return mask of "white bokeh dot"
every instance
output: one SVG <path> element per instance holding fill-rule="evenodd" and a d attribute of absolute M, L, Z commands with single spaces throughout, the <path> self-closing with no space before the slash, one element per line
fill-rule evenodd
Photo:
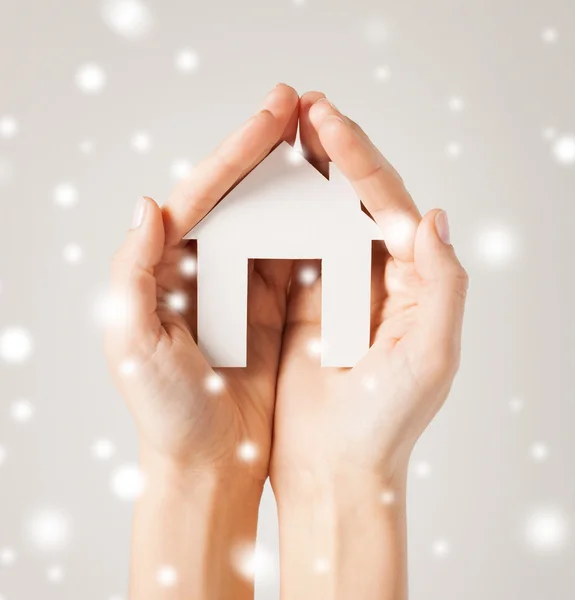
<path fill-rule="evenodd" d="M 364 375 L 361 381 L 362 385 L 366 390 L 370 391 L 374 391 L 377 387 L 378 384 L 377 379 L 374 375 Z"/>
<path fill-rule="evenodd" d="M 552 145 L 552 152 L 557 162 L 564 165 L 571 165 L 575 164 L 575 136 L 571 135 L 563 135 L 555 139 Z"/>
<path fill-rule="evenodd" d="M 174 312 L 183 312 L 187 309 L 188 305 L 188 296 L 184 292 L 178 291 L 167 294 L 165 298 L 167 306 Z"/>
<path fill-rule="evenodd" d="M 111 440 L 104 438 L 100 438 L 94 442 L 91 448 L 91 452 L 93 457 L 97 459 L 102 461 L 111 459 L 115 455 L 116 449 L 115 444 Z"/>
<path fill-rule="evenodd" d="M 527 519 L 524 528 L 525 539 L 528 544 L 535 552 L 543 554 L 548 553 L 554 553 L 562 550 L 568 541 L 569 537 L 569 522 L 567 517 L 562 511 L 555 508 L 541 508 L 534 511 Z"/>
<path fill-rule="evenodd" d="M 452 141 L 446 145 L 445 151 L 448 157 L 456 159 L 460 157 L 462 153 L 462 147 L 458 142 Z"/>
<path fill-rule="evenodd" d="M 443 558 L 447 556 L 451 552 L 451 548 L 449 543 L 443 539 L 439 539 L 434 541 L 432 545 L 432 551 L 435 556 L 439 558 Z"/>
<path fill-rule="evenodd" d="M 384 82 L 388 81 L 391 77 L 392 73 L 390 67 L 386 65 L 380 65 L 374 68 L 373 74 L 374 78 L 378 81 Z"/>
<path fill-rule="evenodd" d="M 385 489 L 381 492 L 380 496 L 380 500 L 382 504 L 387 505 L 391 505 L 395 503 L 396 499 L 396 495 L 394 491 L 390 489 Z"/>
<path fill-rule="evenodd" d="M 159 568 L 157 572 L 156 577 L 158 584 L 164 587 L 174 587 L 177 583 L 178 579 L 178 575 L 177 571 L 173 566 L 169 565 L 164 565 Z"/>
<path fill-rule="evenodd" d="M 180 262 L 180 273 L 186 277 L 194 277 L 197 273 L 197 259 L 193 256 L 185 256 Z"/>
<path fill-rule="evenodd" d="M 178 181 L 186 178 L 191 172 L 193 165 L 190 160 L 184 158 L 180 158 L 173 162 L 170 168 L 170 172 L 172 179 Z"/>
<path fill-rule="evenodd" d="M 480 259 L 485 264 L 490 267 L 497 268 L 503 268 L 509 266 L 515 258 L 517 253 L 517 242 L 514 236 L 510 230 L 502 225 L 494 225 L 485 227 L 478 232 L 476 239 L 476 249 Z"/>
<path fill-rule="evenodd" d="M 77 188 L 71 183 L 66 182 L 58 184 L 54 189 L 53 198 L 55 203 L 62 208 L 71 208 L 77 205 L 79 198 Z"/>
<path fill-rule="evenodd" d="M 152 146 L 152 142 L 150 134 L 142 131 L 134 134 L 131 140 L 131 146 L 134 151 L 141 153 L 146 153 L 150 151 Z"/>
<path fill-rule="evenodd" d="M 512 412 L 517 413 L 523 410 L 524 406 L 524 402 L 522 398 L 518 397 L 513 397 L 509 402 L 509 407 Z"/>
<path fill-rule="evenodd" d="M 318 268 L 308 265 L 300 269 L 298 273 L 298 280 L 300 284 L 308 286 L 314 284 L 318 279 L 320 274 Z"/>
<path fill-rule="evenodd" d="M 101 92 L 104 88 L 106 86 L 107 78 L 106 74 L 102 67 L 94 63 L 89 63 L 80 67 L 77 72 L 75 79 L 77 87 L 86 94 L 95 94 Z"/>
<path fill-rule="evenodd" d="M 94 142 L 90 140 L 82 140 L 84 141 L 80 142 L 78 146 L 81 152 L 85 154 L 90 154 L 94 149 Z"/>
<path fill-rule="evenodd" d="M 11 326 L 0 331 L 0 359 L 9 364 L 19 364 L 24 362 L 29 359 L 33 351 L 33 342 L 31 334 L 25 328 L 18 326 Z"/>
<path fill-rule="evenodd" d="M 223 390 L 225 384 L 222 376 L 217 373 L 210 373 L 206 378 L 205 382 L 205 386 L 208 391 L 212 393 L 218 393 Z"/>
<path fill-rule="evenodd" d="M 313 338 L 308 341 L 307 346 L 307 351 L 309 356 L 315 358 L 322 356 L 322 340 L 319 338 Z"/>
<path fill-rule="evenodd" d="M 7 458 L 7 451 L 4 446 L 0 445 L 0 466 L 1 466 L 6 462 Z"/>
<path fill-rule="evenodd" d="M 137 464 L 129 463 L 117 467 L 112 473 L 110 481 L 110 486 L 113 493 L 120 499 L 126 501 L 132 501 L 140 497 L 144 492 L 146 483 L 144 474 Z"/>
<path fill-rule="evenodd" d="M 78 264 L 82 261 L 84 253 L 80 245 L 76 243 L 69 243 L 63 248 L 62 255 L 64 261 L 70 264 L 74 265 Z"/>
<path fill-rule="evenodd" d="M 246 440 L 238 446 L 237 454 L 239 459 L 244 462 L 253 462 L 257 458 L 258 454 L 258 448 L 253 442 Z"/>
<path fill-rule="evenodd" d="M 102 17 L 110 29 L 116 33 L 128 39 L 135 40 L 143 37 L 151 30 L 153 23 L 152 15 L 147 4 L 140 0 L 104 0 L 102 7 Z"/>
<path fill-rule="evenodd" d="M 255 547 L 251 544 L 241 544 L 232 549 L 232 565 L 235 571 L 243 578 L 248 581 L 253 581 L 257 578 L 258 584 L 268 584 L 273 583 L 276 577 L 276 561 L 273 553 L 259 541 Z"/>
<path fill-rule="evenodd" d="M 541 38 L 544 42 L 549 44 L 553 44 L 557 42 L 559 38 L 559 34 L 556 28 L 552 27 L 547 27 L 542 30 L 541 34 Z"/>
<path fill-rule="evenodd" d="M 414 464 L 413 471 L 417 478 L 422 479 L 429 479 L 432 471 L 431 467 L 429 463 L 425 461 L 419 461 Z"/>
<path fill-rule="evenodd" d="M 57 551 L 62 550 L 68 546 L 72 536 L 72 528 L 70 519 L 63 513 L 59 511 L 51 509 L 40 509 L 33 514 L 27 521 L 25 526 L 28 539 L 35 548 L 44 551 Z"/>
<path fill-rule="evenodd" d="M 17 557 L 16 553 L 13 548 L 9 547 L 5 547 L 0 550 L 0 566 L 5 567 L 9 567 L 13 566 L 16 561 Z"/>
<path fill-rule="evenodd" d="M 50 583 L 56 584 L 62 582 L 64 578 L 64 569 L 60 566 L 50 566 L 47 571 L 47 578 Z"/>
<path fill-rule="evenodd" d="M 324 557 L 318 557 L 314 562 L 313 568 L 315 573 L 320 574 L 324 574 L 330 572 L 330 565 L 329 560 Z"/>
<path fill-rule="evenodd" d="M 542 442 L 537 442 L 531 445 L 530 452 L 531 456 L 535 462 L 544 462 L 548 458 L 549 454 L 549 449 L 547 445 Z"/>
<path fill-rule="evenodd" d="M 451 96 L 448 101 L 448 105 L 449 109 L 453 112 L 461 112 L 465 106 L 464 103 L 463 99 L 459 96 Z"/>
<path fill-rule="evenodd" d="M 175 60 L 175 64 L 176 68 L 183 72 L 187 72 L 187 73 L 195 71 L 199 66 L 200 61 L 199 56 L 193 49 L 186 48 L 179 51 L 176 55 Z"/>
<path fill-rule="evenodd" d="M 14 137 L 18 134 L 19 130 L 19 126 L 18 122 L 14 116 L 10 115 L 4 115 L 0 117 L 0 137 L 6 139 L 10 139 Z"/>
<path fill-rule="evenodd" d="M 21 423 L 25 423 L 31 420 L 35 413 L 35 409 L 33 405 L 29 400 L 25 399 L 18 399 L 11 404 L 10 411 L 11 416 L 14 420 Z"/>

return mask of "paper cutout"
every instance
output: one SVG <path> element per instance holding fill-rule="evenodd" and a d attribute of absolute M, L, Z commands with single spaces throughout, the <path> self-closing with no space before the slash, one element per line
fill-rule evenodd
<path fill-rule="evenodd" d="M 327 367 L 352 367 L 369 350 L 370 330 L 371 247 L 373 239 L 382 239 L 380 229 L 361 209 L 360 202 L 349 182 L 331 162 L 329 181 L 287 143 L 283 142 L 272 152 L 184 237 L 198 240 L 198 344 L 213 367 L 245 367 L 247 360 L 247 307 L 248 279 L 247 266 L 249 258 L 290 259 L 322 259 L 322 342 L 321 365 Z"/>

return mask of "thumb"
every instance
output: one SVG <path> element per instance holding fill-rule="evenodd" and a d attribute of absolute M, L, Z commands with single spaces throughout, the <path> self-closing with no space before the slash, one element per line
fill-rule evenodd
<path fill-rule="evenodd" d="M 417 339 L 415 350 L 429 367 L 438 368 L 443 376 L 447 370 L 454 375 L 459 363 L 462 328 L 465 301 L 468 284 L 468 275 L 457 258 L 450 240 L 449 226 L 446 211 L 435 209 L 426 214 L 419 225 L 416 234 L 414 253 L 415 268 L 422 280 L 422 294 L 419 301 L 422 317 L 416 328 L 415 335 Z"/>
<path fill-rule="evenodd" d="M 154 271 L 163 256 L 165 235 L 161 209 L 151 198 L 142 197 L 137 204 L 132 225 L 123 244 L 116 253 L 112 262 L 110 294 L 109 298 L 110 309 L 106 325 L 106 337 L 111 343 L 111 355 L 121 351 L 123 357 L 128 353 L 153 351 L 158 340 L 161 323 L 156 313 L 157 305 L 156 281 Z"/>

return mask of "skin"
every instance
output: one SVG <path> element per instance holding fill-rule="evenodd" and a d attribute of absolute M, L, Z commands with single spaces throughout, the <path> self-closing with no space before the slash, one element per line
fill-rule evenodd
<path fill-rule="evenodd" d="M 399 175 L 375 147 L 358 125 L 341 113 L 319 93 L 306 94 L 300 101 L 300 133 L 309 159 L 326 175 L 330 158 L 348 178 L 382 232 L 387 244 L 375 243 L 373 254 L 371 324 L 371 349 L 353 369 L 320 368 L 319 356 L 309 353 L 309 339 L 321 339 L 321 279 L 310 285 L 297 278 L 297 268 L 320 269 L 318 262 L 296 265 L 290 292 L 278 383 L 271 478 L 279 509 L 282 574 L 282 598 L 371 598 L 396 600 L 407 597 L 405 546 L 405 484 L 407 467 L 412 448 L 446 398 L 459 364 L 461 332 L 467 277 L 452 248 L 438 236 L 438 225 L 445 237 L 446 214 L 434 209 L 422 219 Z"/>
<path fill-rule="evenodd" d="M 130 231 L 112 266 L 112 296 L 120 307 L 120 317 L 107 327 L 106 352 L 115 380 L 133 414 L 140 439 L 142 468 L 147 478 L 146 490 L 136 505 L 132 557 L 131 600 L 201 598 L 252 598 L 254 586 L 242 574 L 237 550 L 253 544 L 262 485 L 269 473 L 278 504 L 281 540 L 282 598 L 351 598 L 401 599 L 407 596 L 405 549 L 405 480 L 412 446 L 445 400 L 458 366 L 467 277 L 448 242 L 445 213 L 434 210 L 422 219 L 398 174 L 357 126 L 315 91 L 299 99 L 294 89 L 280 84 L 270 93 L 261 110 L 176 188 L 162 209 L 146 198 L 141 223 Z M 374 246 L 372 277 L 372 345 L 366 356 L 352 369 L 326 369 L 309 351 L 309 340 L 320 339 L 321 280 L 303 285 L 298 275 L 302 267 L 321 268 L 315 262 L 257 261 L 250 262 L 248 313 L 248 368 L 216 370 L 224 385 L 220 391 L 209 391 L 214 374 L 195 344 L 195 307 L 192 301 L 183 314 L 168 308 L 170 293 L 185 290 L 193 299 L 195 280 L 181 276 L 180 261 L 195 250 L 179 240 L 282 139 L 294 141 L 298 119 L 303 147 L 310 162 L 326 175 L 332 159 L 351 181 L 360 199 L 381 229 L 386 243 Z M 173 565 L 179 577 L 172 587 L 158 585 L 156 575 L 160 565 Z M 237 450 L 248 441 L 257 452 L 246 461 Z"/>

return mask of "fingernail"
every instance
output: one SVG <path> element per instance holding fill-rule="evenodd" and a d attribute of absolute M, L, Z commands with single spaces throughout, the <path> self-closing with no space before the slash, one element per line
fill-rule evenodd
<path fill-rule="evenodd" d="M 327 103 L 328 104 L 335 110 L 339 112 L 340 112 L 336 105 L 332 102 L 326 97 L 325 97 L 318 99 L 315 104 L 323 103 Z"/>
<path fill-rule="evenodd" d="M 137 229 L 141 225 L 143 221 L 146 204 L 146 198 L 142 197 L 138 199 L 138 200 L 133 216 L 131 229 Z"/>
<path fill-rule="evenodd" d="M 450 239 L 450 229 L 447 214 L 444 210 L 442 210 L 436 214 L 435 221 L 435 225 L 438 236 L 444 244 L 449 245 L 451 244 Z"/>

